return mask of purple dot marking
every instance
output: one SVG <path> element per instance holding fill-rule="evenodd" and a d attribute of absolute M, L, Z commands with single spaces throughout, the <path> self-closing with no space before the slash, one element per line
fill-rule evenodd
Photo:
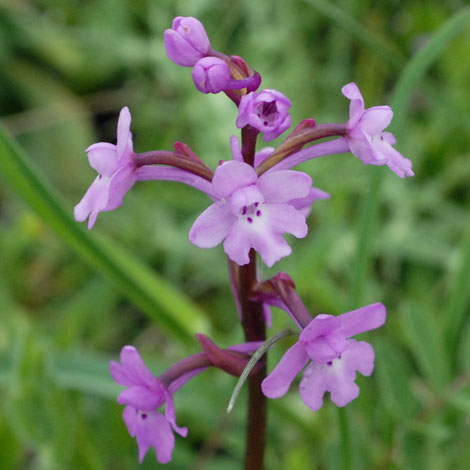
<path fill-rule="evenodd" d="M 248 217 L 247 220 L 250 224 L 253 223 L 253 219 L 250 217 Z"/>
<path fill-rule="evenodd" d="M 259 216 L 257 217 L 261 216 L 261 211 L 259 210 L 256 211 L 256 216 Z"/>

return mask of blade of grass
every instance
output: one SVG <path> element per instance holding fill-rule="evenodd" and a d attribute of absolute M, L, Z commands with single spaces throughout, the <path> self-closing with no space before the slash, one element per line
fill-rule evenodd
<path fill-rule="evenodd" d="M 5 132 L 0 125 L 0 172 L 6 181 L 39 215 L 51 228 L 83 258 L 118 286 L 123 293 L 154 321 L 176 336 L 183 344 L 189 344 L 194 337 L 194 332 L 207 332 L 208 326 L 203 312 L 182 293 L 152 271 L 141 262 L 109 239 L 86 231 L 74 221 L 69 210 L 65 208 L 59 197 L 31 164 L 28 157 L 16 143 Z"/>

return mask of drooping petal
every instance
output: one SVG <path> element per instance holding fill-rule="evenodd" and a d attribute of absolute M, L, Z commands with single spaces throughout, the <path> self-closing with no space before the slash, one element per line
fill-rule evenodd
<path fill-rule="evenodd" d="M 360 119 L 359 125 L 363 131 L 367 133 L 371 136 L 375 136 L 381 133 L 384 129 L 388 127 L 393 117 L 393 113 L 392 109 L 388 106 L 378 106 L 367 109 L 363 114 Z"/>
<path fill-rule="evenodd" d="M 343 87 L 341 91 L 344 96 L 351 100 L 350 105 L 350 119 L 347 126 L 351 127 L 355 126 L 364 112 L 364 101 L 361 93 L 359 89 L 355 83 L 351 82 Z"/>
<path fill-rule="evenodd" d="M 103 208 L 103 211 L 108 211 L 113 210 L 122 205 L 123 198 L 132 187 L 136 181 L 135 171 L 132 162 L 124 166 L 123 166 L 116 171 L 109 181 L 108 196 L 105 208 Z"/>
<path fill-rule="evenodd" d="M 122 366 L 126 371 L 130 379 L 133 380 L 133 385 L 140 385 L 152 387 L 159 385 L 158 381 L 148 369 L 141 358 L 136 348 L 129 345 L 127 345 L 122 348 L 120 355 Z"/>
<path fill-rule="evenodd" d="M 137 431 L 137 421 L 138 413 L 136 409 L 129 405 L 124 408 L 122 415 L 123 419 L 127 427 L 129 433 L 131 437 L 136 437 Z"/>
<path fill-rule="evenodd" d="M 292 250 L 281 234 L 267 231 L 268 232 L 254 234 L 252 246 L 260 255 L 263 261 L 268 267 L 272 267 L 277 262 L 281 259 L 291 254 Z"/>
<path fill-rule="evenodd" d="M 141 464 L 148 449 L 151 447 L 155 447 L 158 462 L 163 463 L 167 463 L 171 460 L 172 452 L 174 447 L 175 439 L 172 431 L 170 425 L 163 415 L 158 412 L 149 412 L 143 415 L 142 413 L 138 418 L 137 435 L 137 441 L 139 449 L 139 461 Z"/>
<path fill-rule="evenodd" d="M 329 365 L 323 365 L 312 362 L 306 368 L 299 386 L 299 390 L 302 400 L 308 407 L 314 411 L 318 411 L 322 407 L 324 394 L 330 387 Z"/>
<path fill-rule="evenodd" d="M 275 368 L 263 381 L 261 386 L 264 395 L 270 398 L 278 398 L 282 396 L 286 393 L 295 377 L 308 361 L 308 356 L 302 343 L 298 342 L 288 349 Z"/>
<path fill-rule="evenodd" d="M 303 172 L 290 170 L 283 170 L 279 171 L 273 171 L 262 174 L 258 179 L 256 185 L 262 193 L 266 201 L 270 203 L 286 203 L 292 200 L 305 197 L 309 194 L 312 183 L 311 177 Z"/>
<path fill-rule="evenodd" d="M 221 198 L 226 197 L 233 193 L 236 189 L 253 184 L 257 179 L 257 174 L 253 167 L 243 162 L 237 161 L 228 161 L 219 166 L 215 171 L 212 182 L 215 193 Z"/>
<path fill-rule="evenodd" d="M 345 350 L 347 342 L 344 336 L 335 331 L 333 331 L 324 336 L 321 336 L 312 341 L 305 344 L 306 350 L 310 358 L 318 364 L 325 364 L 339 357 Z"/>
<path fill-rule="evenodd" d="M 131 121 L 131 117 L 130 112 L 127 106 L 124 106 L 121 111 L 119 117 L 117 129 L 117 152 L 119 161 L 126 151 L 132 151 L 132 140 L 130 130 Z"/>
<path fill-rule="evenodd" d="M 197 218 L 190 230 L 189 234 L 189 238 L 192 243 L 202 248 L 211 248 L 216 246 L 226 238 L 228 232 L 232 225 L 236 222 L 237 218 L 232 212 L 229 204 L 225 201 L 216 201 Z"/>
<path fill-rule="evenodd" d="M 89 146 L 86 150 L 90 166 L 96 170 L 100 174 L 106 176 L 111 176 L 119 167 L 119 162 L 116 145 L 108 143 L 101 142 Z"/>
<path fill-rule="evenodd" d="M 380 138 L 373 141 L 373 149 L 376 155 L 380 156 L 385 164 L 398 176 L 402 178 L 406 176 L 414 176 L 414 172 L 412 170 L 412 164 L 410 160 L 406 158 L 402 155 L 388 143 L 383 139 Z"/>
<path fill-rule="evenodd" d="M 358 334 L 374 329 L 378 328 L 384 324 L 386 316 L 386 310 L 383 304 L 379 303 L 374 303 L 346 313 L 336 317 L 339 321 L 338 332 L 342 334 L 345 338 L 349 338 Z"/>
<path fill-rule="evenodd" d="M 263 208 L 263 214 L 269 221 L 269 226 L 272 231 L 279 233 L 288 233 L 293 235 L 297 238 L 304 238 L 308 232 L 308 228 L 303 214 L 290 205 L 286 204 L 266 204 Z"/>
<path fill-rule="evenodd" d="M 249 263 L 249 252 L 253 242 L 253 232 L 247 229 L 245 222 L 239 219 L 235 221 L 229 230 L 224 242 L 224 250 L 231 260 L 235 262 L 239 265 L 244 265 Z"/>
<path fill-rule="evenodd" d="M 99 175 L 92 183 L 80 202 L 74 207 L 74 216 L 75 220 L 82 222 L 86 220 L 89 216 L 88 229 L 92 228 L 96 220 L 98 213 L 105 207 L 108 196 L 108 188 L 109 180 L 105 177 Z"/>
<path fill-rule="evenodd" d="M 174 431 L 183 437 L 187 436 L 188 431 L 187 427 L 180 427 L 176 424 L 176 420 L 174 402 L 171 393 L 166 392 L 165 396 L 166 404 L 165 416 L 166 420 L 170 423 Z"/>
<path fill-rule="evenodd" d="M 239 108 L 239 113 L 236 122 L 236 126 L 241 129 L 247 125 L 251 114 L 253 109 L 253 105 L 256 98 L 256 92 L 252 92 L 242 96 L 240 101 Z"/>
<path fill-rule="evenodd" d="M 142 385 L 133 385 L 128 387 L 120 393 L 117 400 L 120 405 L 129 405 L 139 410 L 145 410 L 150 411 L 162 405 L 164 401 L 164 395 L 163 390 L 154 390 Z"/>
<path fill-rule="evenodd" d="M 341 359 L 344 364 L 344 368 L 349 370 L 358 371 L 365 376 L 370 376 L 373 371 L 374 367 L 375 354 L 373 348 L 369 343 L 362 341 L 357 341 L 350 338 L 347 342 L 347 346 L 342 355 Z"/>

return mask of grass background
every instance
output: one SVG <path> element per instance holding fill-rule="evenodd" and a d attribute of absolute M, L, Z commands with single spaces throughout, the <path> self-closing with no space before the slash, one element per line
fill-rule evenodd
<path fill-rule="evenodd" d="M 220 159 L 230 158 L 228 138 L 235 133 L 236 108 L 222 95 L 206 96 L 196 92 L 189 72 L 166 59 L 162 34 L 176 15 L 197 16 L 205 25 L 214 48 L 242 56 L 263 75 L 263 87 L 279 89 L 291 98 L 293 123 L 312 116 L 319 122 L 346 122 L 349 102 L 339 92 L 344 83 L 357 82 L 369 106 L 391 104 L 396 112 L 393 126 L 398 150 L 413 161 L 416 178 L 401 180 L 385 168 L 366 166 L 351 155 L 332 156 L 302 165 L 318 187 L 331 193 L 330 202 L 318 201 L 309 219 L 310 232 L 306 240 L 289 240 L 295 253 L 262 274 L 267 277 L 281 270 L 289 272 L 312 313 L 338 313 L 379 300 L 388 307 L 387 326 L 365 336 L 377 350 L 376 369 L 371 378 L 358 378 L 362 395 L 347 407 L 352 443 L 352 469 L 467 469 L 470 458 L 470 330 L 469 313 L 470 273 L 470 92 L 470 13 L 463 0 L 429 1 L 315 0 L 222 2 L 215 0 L 89 0 L 0 1 L 0 122 L 6 131 L 0 135 L 0 469 L 137 469 L 137 446 L 127 433 L 115 398 L 119 388 L 110 380 L 107 363 L 126 344 L 135 344 L 156 374 L 185 355 L 199 350 L 193 333 L 208 332 L 222 347 L 243 340 L 227 281 L 226 263 L 222 248 L 204 251 L 188 243 L 187 233 L 196 216 L 209 204 L 206 197 L 189 188 L 167 182 L 141 183 L 131 190 L 119 211 L 101 214 L 91 234 L 70 219 L 71 211 L 95 176 L 83 150 L 94 141 L 114 141 L 119 108 L 130 106 L 136 151 L 171 148 L 176 139 L 186 142 L 213 168 Z M 237 469 L 242 467 L 245 411 L 243 395 L 229 417 L 224 411 L 236 380 L 217 371 L 207 371 L 175 395 L 178 423 L 189 427 L 188 439 L 177 438 L 171 469 Z M 267 469 L 341 469 L 338 414 L 329 399 L 318 413 L 308 411 L 294 388 L 282 399 L 269 401 Z M 284 314 L 275 310 L 273 332 L 290 325 Z M 272 367 L 290 342 L 285 339 L 270 355 Z M 159 467 L 151 451 L 140 469 Z"/>

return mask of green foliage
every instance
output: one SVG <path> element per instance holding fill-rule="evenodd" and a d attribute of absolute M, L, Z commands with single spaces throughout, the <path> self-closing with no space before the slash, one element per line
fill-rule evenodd
<path fill-rule="evenodd" d="M 470 95 L 468 89 L 470 12 L 464 1 L 320 0 L 218 2 L 214 0 L 112 1 L 32 0 L 3 2 L 0 11 L 0 124 L 0 176 L 0 469 L 136 469 L 136 444 L 127 434 L 115 397 L 119 389 L 110 378 L 107 365 L 124 344 L 136 344 L 156 373 L 197 348 L 193 333 L 210 330 L 222 346 L 241 340 L 222 249 L 200 250 L 187 241 L 189 226 L 209 201 L 193 190 L 170 183 L 139 183 L 127 196 L 119 211 L 101 214 L 92 234 L 71 219 L 71 211 L 94 177 L 83 150 L 93 141 L 114 141 L 117 113 L 124 104 L 131 108 L 136 150 L 171 149 L 175 140 L 183 140 L 212 166 L 229 155 L 228 137 L 236 133 L 234 107 L 223 96 L 206 96 L 196 93 L 188 70 L 177 67 L 164 56 L 163 33 L 176 15 L 196 15 L 204 23 L 215 48 L 242 56 L 263 75 L 263 85 L 287 93 L 293 104 L 293 122 L 312 116 L 320 122 L 346 121 L 349 103 L 340 95 L 340 87 L 353 80 L 359 84 L 368 106 L 390 104 L 395 110 L 393 129 L 401 152 L 412 159 L 416 177 L 402 181 L 383 168 L 367 167 L 348 154 L 304 164 L 317 186 L 333 194 L 330 202 L 318 202 L 309 218 L 310 236 L 294 242 L 294 254 L 263 274 L 289 271 L 311 312 L 340 313 L 355 306 L 382 300 L 388 311 L 387 327 L 367 335 L 376 350 L 376 370 L 371 378 L 358 378 L 362 395 L 347 408 L 351 441 L 351 466 L 355 469 L 467 469 L 469 459 L 470 267 Z M 171 469 L 241 468 L 244 442 L 244 391 L 230 417 L 224 413 L 236 379 L 208 370 L 175 395 L 179 423 L 190 428 L 188 439 L 177 438 Z M 341 468 L 338 414 L 330 402 L 317 413 L 309 413 L 293 387 L 291 394 L 270 402 L 267 469 Z M 274 310 L 274 333 L 290 325 L 278 310 Z M 157 468 L 153 456 L 149 454 L 141 468 Z M 272 359 L 280 357 L 287 340 L 272 350 Z"/>

